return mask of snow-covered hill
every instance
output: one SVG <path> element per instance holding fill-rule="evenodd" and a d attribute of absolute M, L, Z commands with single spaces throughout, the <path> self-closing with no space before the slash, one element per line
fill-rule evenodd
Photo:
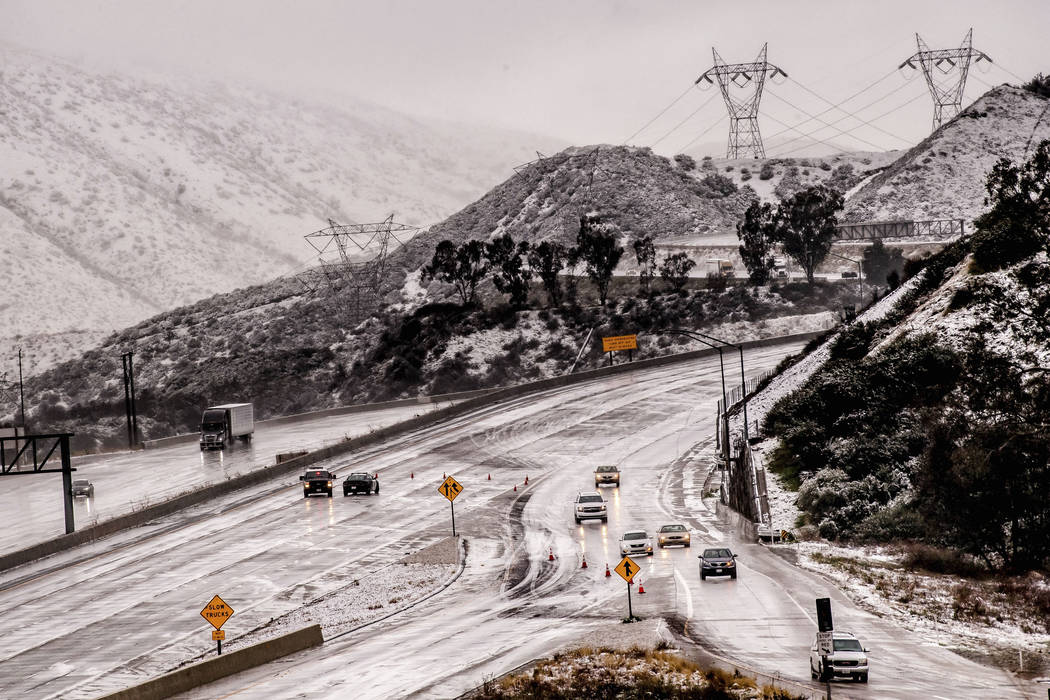
<path fill-rule="evenodd" d="M 346 109 L 301 102 L 247 88 L 145 81 L 124 76 L 98 74 L 28 52 L 4 50 L 0 54 L 0 252 L 7 264 L 0 266 L 0 317 L 6 336 L 77 329 L 117 329 L 205 296 L 264 281 L 306 265 L 313 252 L 301 236 L 326 226 L 329 217 L 340 222 L 379 221 L 394 213 L 399 221 L 420 226 L 436 222 L 471 201 L 552 140 L 523 134 L 420 121 L 364 102 Z"/>
<path fill-rule="evenodd" d="M 844 215 L 846 221 L 943 219 L 965 219 L 968 223 L 984 209 L 986 175 L 1001 157 L 1016 162 L 1024 161 L 1026 149 L 1030 158 L 1032 148 L 1042 140 L 1050 137 L 1050 102 L 1024 89 L 1003 85 L 989 91 L 867 183 L 849 198 Z"/>

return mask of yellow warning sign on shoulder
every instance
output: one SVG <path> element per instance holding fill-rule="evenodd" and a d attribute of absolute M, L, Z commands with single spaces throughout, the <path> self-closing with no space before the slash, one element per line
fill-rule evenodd
<path fill-rule="evenodd" d="M 216 641 L 221 641 L 225 640 L 225 631 L 217 629 L 212 631 L 212 639 Z"/>
<path fill-rule="evenodd" d="M 216 630 L 220 630 L 223 625 L 235 612 L 216 594 L 200 613 L 206 620 L 214 626 Z"/>
<path fill-rule="evenodd" d="M 623 336 L 605 337 L 602 338 L 603 348 L 603 352 L 619 351 L 628 350 L 633 350 L 637 349 L 637 334 Z"/>
<path fill-rule="evenodd" d="M 639 572 L 640 568 L 633 560 L 625 556 L 621 562 L 614 569 L 624 580 L 630 583 L 633 577 Z"/>
<path fill-rule="evenodd" d="M 452 476 L 447 476 L 444 482 L 438 487 L 438 491 L 443 495 L 451 502 L 462 492 L 463 488 Z"/>

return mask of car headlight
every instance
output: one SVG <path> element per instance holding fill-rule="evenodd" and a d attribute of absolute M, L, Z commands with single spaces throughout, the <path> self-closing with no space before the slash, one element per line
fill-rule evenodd
<path fill-rule="evenodd" d="M 858 660 L 858 664 L 864 666 L 868 665 L 868 659 L 865 657 L 863 657 Z"/>
<path fill-rule="evenodd" d="M 328 480 L 327 485 L 330 489 L 331 488 L 333 484 L 331 483 L 333 482 L 329 481 Z"/>
<path fill-rule="evenodd" d="M 728 568 L 733 567 L 735 564 L 735 562 L 731 560 L 732 561 L 728 561 L 724 566 Z"/>

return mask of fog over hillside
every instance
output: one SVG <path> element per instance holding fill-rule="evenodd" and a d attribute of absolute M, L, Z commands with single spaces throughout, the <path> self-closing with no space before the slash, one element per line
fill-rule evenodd
<path fill-rule="evenodd" d="M 326 226 L 328 217 L 340 222 L 380 221 L 393 213 L 398 220 L 419 226 L 436 222 L 473 200 L 541 148 L 558 147 L 552 140 L 525 134 L 426 121 L 362 102 L 349 109 L 312 104 L 252 89 L 97 74 L 31 52 L 7 50 L 0 53 L 0 251 L 9 262 L 0 273 L 5 294 L 0 306 L 6 335 L 119 328 L 211 294 L 265 281 L 309 264 L 313 251 L 301 237 Z"/>

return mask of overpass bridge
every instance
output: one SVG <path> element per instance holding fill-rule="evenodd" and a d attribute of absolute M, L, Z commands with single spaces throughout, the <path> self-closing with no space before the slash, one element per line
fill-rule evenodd
<path fill-rule="evenodd" d="M 937 219 L 935 220 L 907 221 L 882 221 L 842 224 L 838 225 L 834 240 L 869 240 L 889 238 L 909 240 L 918 239 L 929 239 L 944 240 L 954 238 L 965 234 L 965 219 Z"/>

